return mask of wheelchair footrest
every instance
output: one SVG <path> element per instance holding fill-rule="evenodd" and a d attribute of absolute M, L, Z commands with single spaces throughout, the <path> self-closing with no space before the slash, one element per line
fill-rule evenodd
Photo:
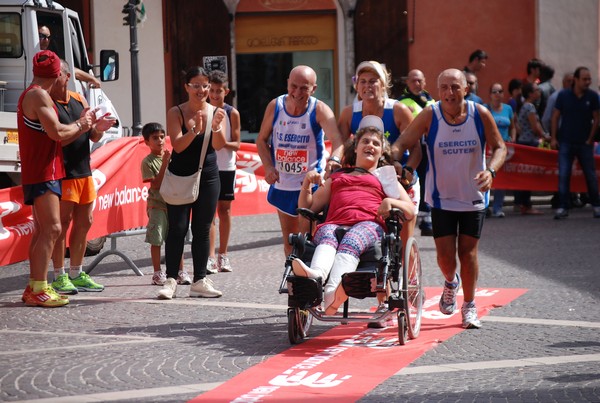
<path fill-rule="evenodd" d="M 388 299 L 388 306 L 390 310 L 397 309 L 403 309 L 404 307 L 404 301 L 401 297 L 393 295 L 389 295 L 391 296 Z"/>
<path fill-rule="evenodd" d="M 354 298 L 361 299 L 368 297 L 373 297 L 377 295 L 377 293 L 372 291 L 372 280 L 377 278 L 376 270 L 371 270 L 369 271 L 358 271 L 347 273 L 342 276 L 342 285 L 347 295 Z"/>
<path fill-rule="evenodd" d="M 292 308 L 299 308 L 304 309 L 317 306 L 322 303 L 323 297 L 322 279 L 320 277 L 315 279 L 290 275 L 286 278 L 288 290 L 288 306 Z"/>

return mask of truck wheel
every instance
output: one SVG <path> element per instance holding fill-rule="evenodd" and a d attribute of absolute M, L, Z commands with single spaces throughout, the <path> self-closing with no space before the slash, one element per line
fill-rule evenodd
<path fill-rule="evenodd" d="M 95 238 L 97 239 L 88 240 L 87 242 L 85 251 L 84 256 L 94 256 L 98 254 L 102 249 L 106 240 L 106 237 Z M 66 248 L 65 255 L 66 259 L 70 257 L 70 252 L 69 248 Z"/>
<path fill-rule="evenodd" d="M 104 246 L 106 239 L 106 237 L 101 237 L 92 240 L 88 240 L 87 243 L 85 252 L 85 256 L 94 256 L 100 253 L 100 252 Z"/>

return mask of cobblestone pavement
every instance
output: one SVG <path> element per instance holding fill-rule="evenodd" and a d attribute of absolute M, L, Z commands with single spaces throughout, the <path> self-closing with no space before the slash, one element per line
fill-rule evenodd
<path fill-rule="evenodd" d="M 234 272 L 211 275 L 216 287 L 224 292 L 223 298 L 212 300 L 187 298 L 189 286 L 179 286 L 176 300 L 160 301 L 155 298 L 159 287 L 150 285 L 151 264 L 148 250 L 141 235 L 117 239 L 118 249 L 133 260 L 145 276 L 137 276 L 118 255 L 108 256 L 90 273 L 107 288 L 101 293 L 80 293 L 63 309 L 26 308 L 19 300 L 28 275 L 27 261 L 0 268 L 0 401 L 63 402 L 184 402 L 208 390 L 289 347 L 287 336 L 286 297 L 277 293 L 284 260 L 277 218 L 275 214 L 235 218 L 230 250 Z M 511 401 L 531 402 L 600 401 L 600 219 L 593 219 L 590 207 L 574 210 L 566 221 L 554 221 L 549 206 L 543 206 L 545 216 L 522 216 L 507 210 L 507 218 L 486 220 L 480 247 L 480 287 L 526 288 L 530 291 L 504 307 L 493 310 L 480 330 L 466 331 L 438 345 L 366 395 L 360 402 L 392 402 Z M 440 286 L 442 281 L 436 263 L 432 238 L 416 236 L 422 252 L 425 286 Z M 335 324 L 315 322 L 311 335 L 320 334 Z M 185 253 L 185 265 L 191 267 L 190 252 Z M 87 257 L 86 265 L 95 258 Z"/>

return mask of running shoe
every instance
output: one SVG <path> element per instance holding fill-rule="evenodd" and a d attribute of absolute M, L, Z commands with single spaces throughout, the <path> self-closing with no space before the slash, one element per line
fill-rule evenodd
<path fill-rule="evenodd" d="M 70 280 L 73 284 L 79 291 L 100 292 L 104 290 L 104 286 L 97 283 L 93 280 L 91 278 L 86 272 L 82 272 L 79 276 Z"/>
<path fill-rule="evenodd" d="M 501 211 L 494 212 L 492 213 L 492 217 L 499 218 L 503 218 L 505 217 L 505 213 L 504 212 L 500 210 Z"/>
<path fill-rule="evenodd" d="M 207 273 L 210 274 L 214 274 L 218 273 L 217 260 L 214 258 L 209 257 L 207 263 Z"/>
<path fill-rule="evenodd" d="M 232 269 L 228 256 L 224 254 L 219 254 L 218 257 L 218 271 L 221 272 L 232 272 Z"/>
<path fill-rule="evenodd" d="M 177 283 L 181 285 L 188 285 L 192 284 L 192 280 L 189 275 L 186 271 L 179 271 L 178 274 Z"/>
<path fill-rule="evenodd" d="M 53 307 L 58 307 L 66 305 L 69 303 L 68 297 L 62 296 L 55 291 L 51 286 L 47 286 L 46 288 L 36 293 L 32 291 L 25 296 L 25 304 L 28 306 Z"/>
<path fill-rule="evenodd" d="M 74 295 L 78 293 L 78 289 L 71 281 L 67 273 L 65 273 L 58 276 L 55 281 L 51 284 L 55 291 L 56 291 L 60 294 L 67 295 Z"/>
<path fill-rule="evenodd" d="M 194 297 L 215 298 L 222 296 L 222 292 L 215 289 L 211 280 L 206 277 L 200 280 L 199 280 L 192 285 L 190 289 L 190 297 Z"/>
<path fill-rule="evenodd" d="M 153 285 L 157 285 L 161 286 L 165 284 L 166 280 L 167 280 L 165 272 L 161 271 L 155 271 L 153 274 L 151 284 Z"/>
<path fill-rule="evenodd" d="M 463 328 L 467 329 L 480 328 L 482 325 L 477 316 L 477 310 L 474 304 L 475 303 L 469 304 L 464 303 L 461 309 L 462 319 L 462 324 Z"/>
<path fill-rule="evenodd" d="M 556 220 L 558 220 L 563 219 L 568 217 L 568 212 L 566 209 L 562 208 L 558 208 L 555 213 L 554 218 Z"/>
<path fill-rule="evenodd" d="M 393 326 L 393 321 L 390 317 L 386 320 L 382 320 L 375 322 L 368 322 L 367 327 L 368 328 L 385 328 L 389 326 Z M 380 314 L 384 313 L 388 311 L 388 306 L 384 303 L 379 303 L 379 304 L 375 312 L 375 313 Z"/>
<path fill-rule="evenodd" d="M 22 299 L 21 297 L 22 302 L 25 302 L 29 295 L 30 294 L 32 293 L 32 289 L 30 285 L 28 284 L 25 289 L 22 295 Z"/>
<path fill-rule="evenodd" d="M 176 295 L 177 283 L 175 279 L 171 278 L 167 278 L 167 279 L 163 287 L 159 292 L 158 295 L 158 299 L 164 299 L 169 300 L 175 297 L 176 297 Z"/>
<path fill-rule="evenodd" d="M 593 207 L 593 217 L 596 218 L 600 218 L 600 206 L 597 206 Z"/>
<path fill-rule="evenodd" d="M 457 272 L 455 282 L 451 282 L 445 281 L 443 292 L 440 299 L 439 304 L 439 308 L 442 313 L 446 315 L 451 315 L 456 309 L 456 298 L 458 291 L 460 287 L 460 278 Z"/>

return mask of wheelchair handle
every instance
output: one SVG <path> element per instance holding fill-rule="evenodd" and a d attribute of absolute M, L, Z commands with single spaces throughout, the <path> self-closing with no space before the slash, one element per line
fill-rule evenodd
<path fill-rule="evenodd" d="M 403 211 L 397 208 L 394 208 L 390 209 L 390 214 L 389 218 L 392 219 L 394 219 L 402 223 L 403 223 L 406 221 L 407 221 Z"/>
<path fill-rule="evenodd" d="M 319 214 L 312 211 L 312 210 L 305 208 L 297 208 L 297 213 L 302 216 L 310 220 L 311 221 L 319 221 Z"/>

